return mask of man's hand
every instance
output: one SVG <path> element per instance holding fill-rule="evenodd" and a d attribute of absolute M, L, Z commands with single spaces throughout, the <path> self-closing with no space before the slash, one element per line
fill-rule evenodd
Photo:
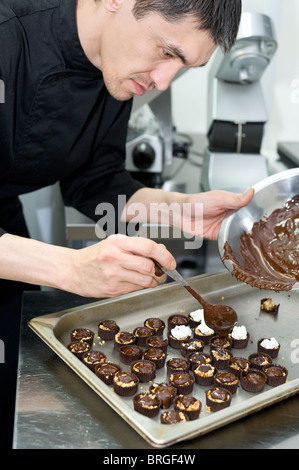
<path fill-rule="evenodd" d="M 156 243 L 149 239 L 138 237 L 128 237 L 124 235 L 113 235 L 96 244 L 73 253 L 73 268 L 70 273 L 70 284 L 67 290 L 71 290 L 81 295 L 91 297 L 114 297 L 134 291 L 140 290 L 147 287 L 155 287 L 166 280 L 166 275 L 160 276 L 156 269 L 153 259 L 168 269 L 174 269 L 176 264 L 174 258 L 166 249 L 164 245 Z"/>
<path fill-rule="evenodd" d="M 191 195 L 187 195 L 185 202 L 189 202 L 192 205 L 203 203 L 203 225 L 202 223 L 203 233 L 196 233 L 196 220 L 192 220 L 191 221 L 191 227 L 194 227 L 194 234 L 212 240 L 217 240 L 221 224 L 225 217 L 235 210 L 245 206 L 249 203 L 254 195 L 254 191 L 251 187 L 246 193 L 241 194 L 218 190 Z M 192 218 L 194 212 L 191 211 L 190 216 Z"/>

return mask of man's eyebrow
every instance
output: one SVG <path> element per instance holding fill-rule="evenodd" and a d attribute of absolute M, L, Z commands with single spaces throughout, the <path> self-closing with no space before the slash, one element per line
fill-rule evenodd
<path fill-rule="evenodd" d="M 188 61 L 184 54 L 180 48 L 172 44 L 167 44 L 169 45 L 165 45 L 165 46 L 171 53 L 179 58 L 185 66 L 191 66 Z M 203 67 L 207 65 L 208 61 L 198 66 L 199 68 Z"/>
<path fill-rule="evenodd" d="M 188 61 L 185 56 L 181 49 L 174 45 L 170 44 L 169 44 L 166 46 L 169 51 L 170 52 L 174 55 L 178 57 L 182 61 L 185 66 L 188 66 Z"/>

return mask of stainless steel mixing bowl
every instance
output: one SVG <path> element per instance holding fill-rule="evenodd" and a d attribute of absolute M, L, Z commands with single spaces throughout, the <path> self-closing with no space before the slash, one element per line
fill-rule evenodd
<path fill-rule="evenodd" d="M 221 260 L 224 255 L 224 245 L 227 241 L 232 249 L 237 259 L 241 261 L 239 250 L 240 246 L 240 237 L 243 232 L 250 233 L 254 223 L 265 217 L 269 216 L 274 210 L 283 207 L 288 200 L 299 193 L 299 168 L 281 172 L 269 177 L 254 185 L 255 194 L 249 205 L 236 211 L 225 219 L 221 226 L 218 239 L 218 247 Z M 223 262 L 227 269 L 231 272 L 233 267 L 230 261 L 224 260 Z M 294 287 L 298 288 L 298 282 Z"/>

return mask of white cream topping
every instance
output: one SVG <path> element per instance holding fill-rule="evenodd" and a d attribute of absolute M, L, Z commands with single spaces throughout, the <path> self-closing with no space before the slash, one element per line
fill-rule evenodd
<path fill-rule="evenodd" d="M 214 330 L 210 328 L 205 324 L 207 323 L 202 322 L 201 324 L 196 327 L 196 329 L 200 331 L 200 333 L 201 333 L 205 335 L 207 335 L 214 334 Z"/>
<path fill-rule="evenodd" d="M 204 311 L 203 309 L 199 309 L 194 311 L 189 314 L 191 318 L 195 321 L 204 321 Z"/>
<path fill-rule="evenodd" d="M 271 339 L 265 339 L 261 342 L 261 346 L 267 349 L 272 349 L 277 348 L 279 347 L 279 343 L 277 341 L 274 337 L 269 338 Z"/>
<path fill-rule="evenodd" d="M 192 335 L 192 331 L 191 328 L 185 325 L 178 325 L 171 329 L 171 334 L 174 338 L 178 339 L 182 339 L 193 336 Z"/>
<path fill-rule="evenodd" d="M 237 340 L 246 339 L 247 337 L 247 330 L 245 326 L 243 325 L 241 326 L 235 326 L 232 331 L 232 337 Z"/>

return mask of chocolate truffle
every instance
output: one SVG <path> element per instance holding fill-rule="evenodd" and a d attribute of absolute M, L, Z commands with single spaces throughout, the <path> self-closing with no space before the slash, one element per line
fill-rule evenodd
<path fill-rule="evenodd" d="M 242 349 L 247 347 L 249 340 L 250 336 L 245 326 L 241 325 L 243 326 L 235 326 L 232 331 L 230 335 L 230 336 L 232 343 L 232 347 L 236 349 Z"/>
<path fill-rule="evenodd" d="M 272 338 L 263 338 L 259 340 L 257 345 L 258 347 L 258 352 L 261 352 L 266 353 L 270 355 L 272 359 L 276 358 L 278 356 L 279 348 L 280 350 L 280 345 L 275 338 L 271 337 Z"/>
<path fill-rule="evenodd" d="M 267 379 L 266 375 L 261 371 L 257 369 L 249 369 L 247 373 L 245 372 L 242 373 L 240 379 L 241 385 L 244 390 L 254 393 L 262 391 L 266 383 Z"/>
<path fill-rule="evenodd" d="M 110 362 L 104 362 L 106 363 L 96 365 L 95 368 L 95 373 L 105 384 L 110 385 L 113 383 L 113 378 L 116 373 L 120 371 L 121 371 L 121 367 L 117 364 Z"/>
<path fill-rule="evenodd" d="M 157 369 L 160 369 L 164 367 L 166 358 L 166 354 L 162 349 L 156 348 L 148 348 L 148 349 L 144 351 L 144 359 L 150 360 L 151 361 L 155 363 Z"/>
<path fill-rule="evenodd" d="M 267 365 L 271 364 L 272 363 L 272 359 L 270 355 L 265 353 L 252 353 L 248 358 L 248 359 L 250 363 L 250 367 L 253 368 L 263 371 L 263 368 Z"/>
<path fill-rule="evenodd" d="M 198 339 L 190 339 L 188 340 L 183 340 L 180 345 L 180 349 L 181 353 L 184 357 L 188 357 L 191 353 L 197 352 L 202 352 L 205 346 L 204 342 Z"/>
<path fill-rule="evenodd" d="M 167 325 L 168 323 L 168 330 L 171 331 L 174 327 L 183 325 L 188 326 L 189 322 L 189 320 L 187 316 L 186 315 L 178 314 L 174 314 L 169 317 L 168 320 Z"/>
<path fill-rule="evenodd" d="M 163 383 L 155 383 L 150 386 L 149 391 L 157 396 L 161 401 L 161 407 L 164 409 L 168 409 L 171 405 L 173 401 L 173 400 L 177 393 L 177 389 L 169 383 L 165 383 L 161 382 Z"/>
<path fill-rule="evenodd" d="M 221 388 L 216 387 L 206 391 L 206 405 L 209 410 L 213 412 L 216 412 L 221 410 L 230 406 L 232 397 L 232 395 L 228 390 Z"/>
<path fill-rule="evenodd" d="M 211 364 L 199 364 L 193 368 L 194 377 L 197 384 L 204 386 L 213 385 L 214 383 L 214 377 L 217 371 L 216 367 Z"/>
<path fill-rule="evenodd" d="M 119 352 L 121 362 L 125 364 L 130 364 L 135 361 L 141 359 L 143 355 L 143 349 L 135 344 L 131 344 L 133 345 L 125 345 L 120 347 Z"/>
<path fill-rule="evenodd" d="M 276 304 L 271 298 L 265 298 L 261 299 L 260 307 L 261 311 L 262 311 L 276 315 L 278 314 L 280 304 Z"/>
<path fill-rule="evenodd" d="M 165 337 L 165 339 L 160 336 L 156 335 L 147 338 L 146 343 L 146 347 L 151 348 L 157 348 L 161 349 L 165 352 L 167 351 L 168 341 Z"/>
<path fill-rule="evenodd" d="M 131 372 L 120 371 L 115 374 L 113 378 L 113 386 L 114 390 L 118 395 L 125 396 L 130 396 L 136 394 L 136 393 L 138 389 L 139 380 L 137 376 L 133 373 Z"/>
<path fill-rule="evenodd" d="M 120 347 L 124 345 L 135 344 L 136 342 L 136 337 L 132 334 L 133 333 L 120 331 L 114 336 L 114 346 L 116 350 L 119 350 Z"/>
<path fill-rule="evenodd" d="M 189 325 L 191 328 L 195 328 L 202 322 L 204 322 L 204 309 L 198 309 L 189 313 Z"/>
<path fill-rule="evenodd" d="M 192 331 L 190 327 L 185 325 L 178 325 L 171 329 L 168 333 L 168 340 L 169 344 L 172 348 L 179 349 L 182 342 L 192 338 Z"/>
<path fill-rule="evenodd" d="M 203 321 L 202 323 L 197 326 L 194 330 L 194 338 L 202 340 L 205 343 L 203 344 L 208 344 L 211 338 L 215 335 L 215 331 L 207 326 Z"/>
<path fill-rule="evenodd" d="M 197 365 L 212 363 L 212 356 L 206 353 L 197 351 L 198 352 L 191 353 L 188 357 L 188 359 L 190 363 L 190 368 L 192 369 Z"/>
<path fill-rule="evenodd" d="M 187 422 L 190 420 L 189 419 L 185 413 L 181 411 L 176 410 L 172 409 L 174 410 L 168 410 L 161 413 L 160 419 L 162 424 L 174 424 Z"/>
<path fill-rule="evenodd" d="M 219 347 L 219 348 L 212 349 L 211 354 L 212 358 L 212 362 L 216 367 L 217 369 L 222 370 L 227 369 L 229 366 L 229 362 L 233 355 L 231 351 L 227 349 L 224 349 Z"/>
<path fill-rule="evenodd" d="M 71 342 L 76 341 L 82 341 L 91 345 L 92 345 L 94 337 L 94 332 L 91 330 L 87 328 L 76 328 L 70 333 Z"/>
<path fill-rule="evenodd" d="M 194 377 L 187 372 L 175 372 L 170 375 L 169 379 L 169 383 L 174 386 L 177 390 L 177 393 L 180 394 L 188 395 L 188 394 L 192 393 L 193 388 L 195 380 Z"/>
<path fill-rule="evenodd" d="M 158 414 L 160 409 L 161 403 L 159 399 L 156 395 L 152 394 L 149 392 L 143 392 L 145 393 L 140 393 L 134 396 L 133 398 L 133 402 L 134 410 L 150 418 L 154 417 Z"/>
<path fill-rule="evenodd" d="M 190 368 L 190 364 L 188 360 L 182 358 L 178 358 L 174 357 L 172 358 L 171 358 L 166 362 L 167 372 L 169 374 L 170 374 L 177 371 L 188 371 Z"/>
<path fill-rule="evenodd" d="M 102 363 L 106 361 L 106 356 L 103 352 L 96 350 L 92 350 L 94 351 L 89 351 L 84 353 L 82 357 L 82 362 L 87 366 L 93 371 L 95 370 L 95 366 Z"/>
<path fill-rule="evenodd" d="M 224 389 L 228 390 L 233 394 L 236 392 L 239 384 L 239 380 L 237 376 L 233 373 L 231 372 L 227 372 L 219 371 L 215 374 L 214 379 L 214 383 L 216 387 L 224 388 Z"/>
<path fill-rule="evenodd" d="M 67 347 L 75 356 L 81 360 L 82 360 L 83 354 L 91 350 L 91 345 L 88 343 L 81 341 L 72 341 Z"/>
<path fill-rule="evenodd" d="M 211 351 L 216 348 L 221 348 L 230 350 L 232 345 L 232 342 L 230 338 L 228 337 L 224 337 L 216 335 L 217 336 L 214 336 L 209 340 L 210 350 Z"/>
<path fill-rule="evenodd" d="M 228 369 L 232 372 L 233 372 L 239 379 L 242 372 L 247 372 L 250 366 L 250 363 L 248 359 L 241 357 L 232 357 L 229 362 L 229 366 Z"/>
<path fill-rule="evenodd" d="M 188 416 L 189 420 L 193 420 L 198 418 L 202 407 L 201 402 L 196 398 L 192 396 L 180 395 L 178 395 L 174 400 L 174 409 L 180 411 L 182 411 Z"/>
<path fill-rule="evenodd" d="M 106 341 L 110 341 L 114 339 L 115 335 L 120 331 L 120 329 L 116 322 L 113 320 L 102 320 L 98 325 L 98 336 L 102 339 Z"/>
<path fill-rule="evenodd" d="M 267 378 L 267 384 L 274 387 L 285 383 L 288 375 L 288 370 L 284 367 L 279 365 L 273 364 L 271 364 L 264 367 L 263 371 L 265 374 Z"/>
<path fill-rule="evenodd" d="M 158 336 L 162 336 L 165 328 L 165 324 L 164 321 L 159 318 L 151 317 L 153 318 L 148 318 L 144 321 L 144 325 L 152 330 L 153 330 L 153 334 Z"/>
<path fill-rule="evenodd" d="M 136 374 L 137 377 L 139 378 L 140 382 L 148 382 L 154 379 L 156 375 L 156 367 L 155 363 L 149 360 L 137 360 L 131 364 L 131 371 Z"/>
<path fill-rule="evenodd" d="M 149 337 L 154 335 L 154 330 L 149 328 L 145 326 L 139 326 L 134 329 L 133 334 L 136 338 L 136 344 L 140 346 L 144 346 L 146 345 L 146 341 Z"/>

